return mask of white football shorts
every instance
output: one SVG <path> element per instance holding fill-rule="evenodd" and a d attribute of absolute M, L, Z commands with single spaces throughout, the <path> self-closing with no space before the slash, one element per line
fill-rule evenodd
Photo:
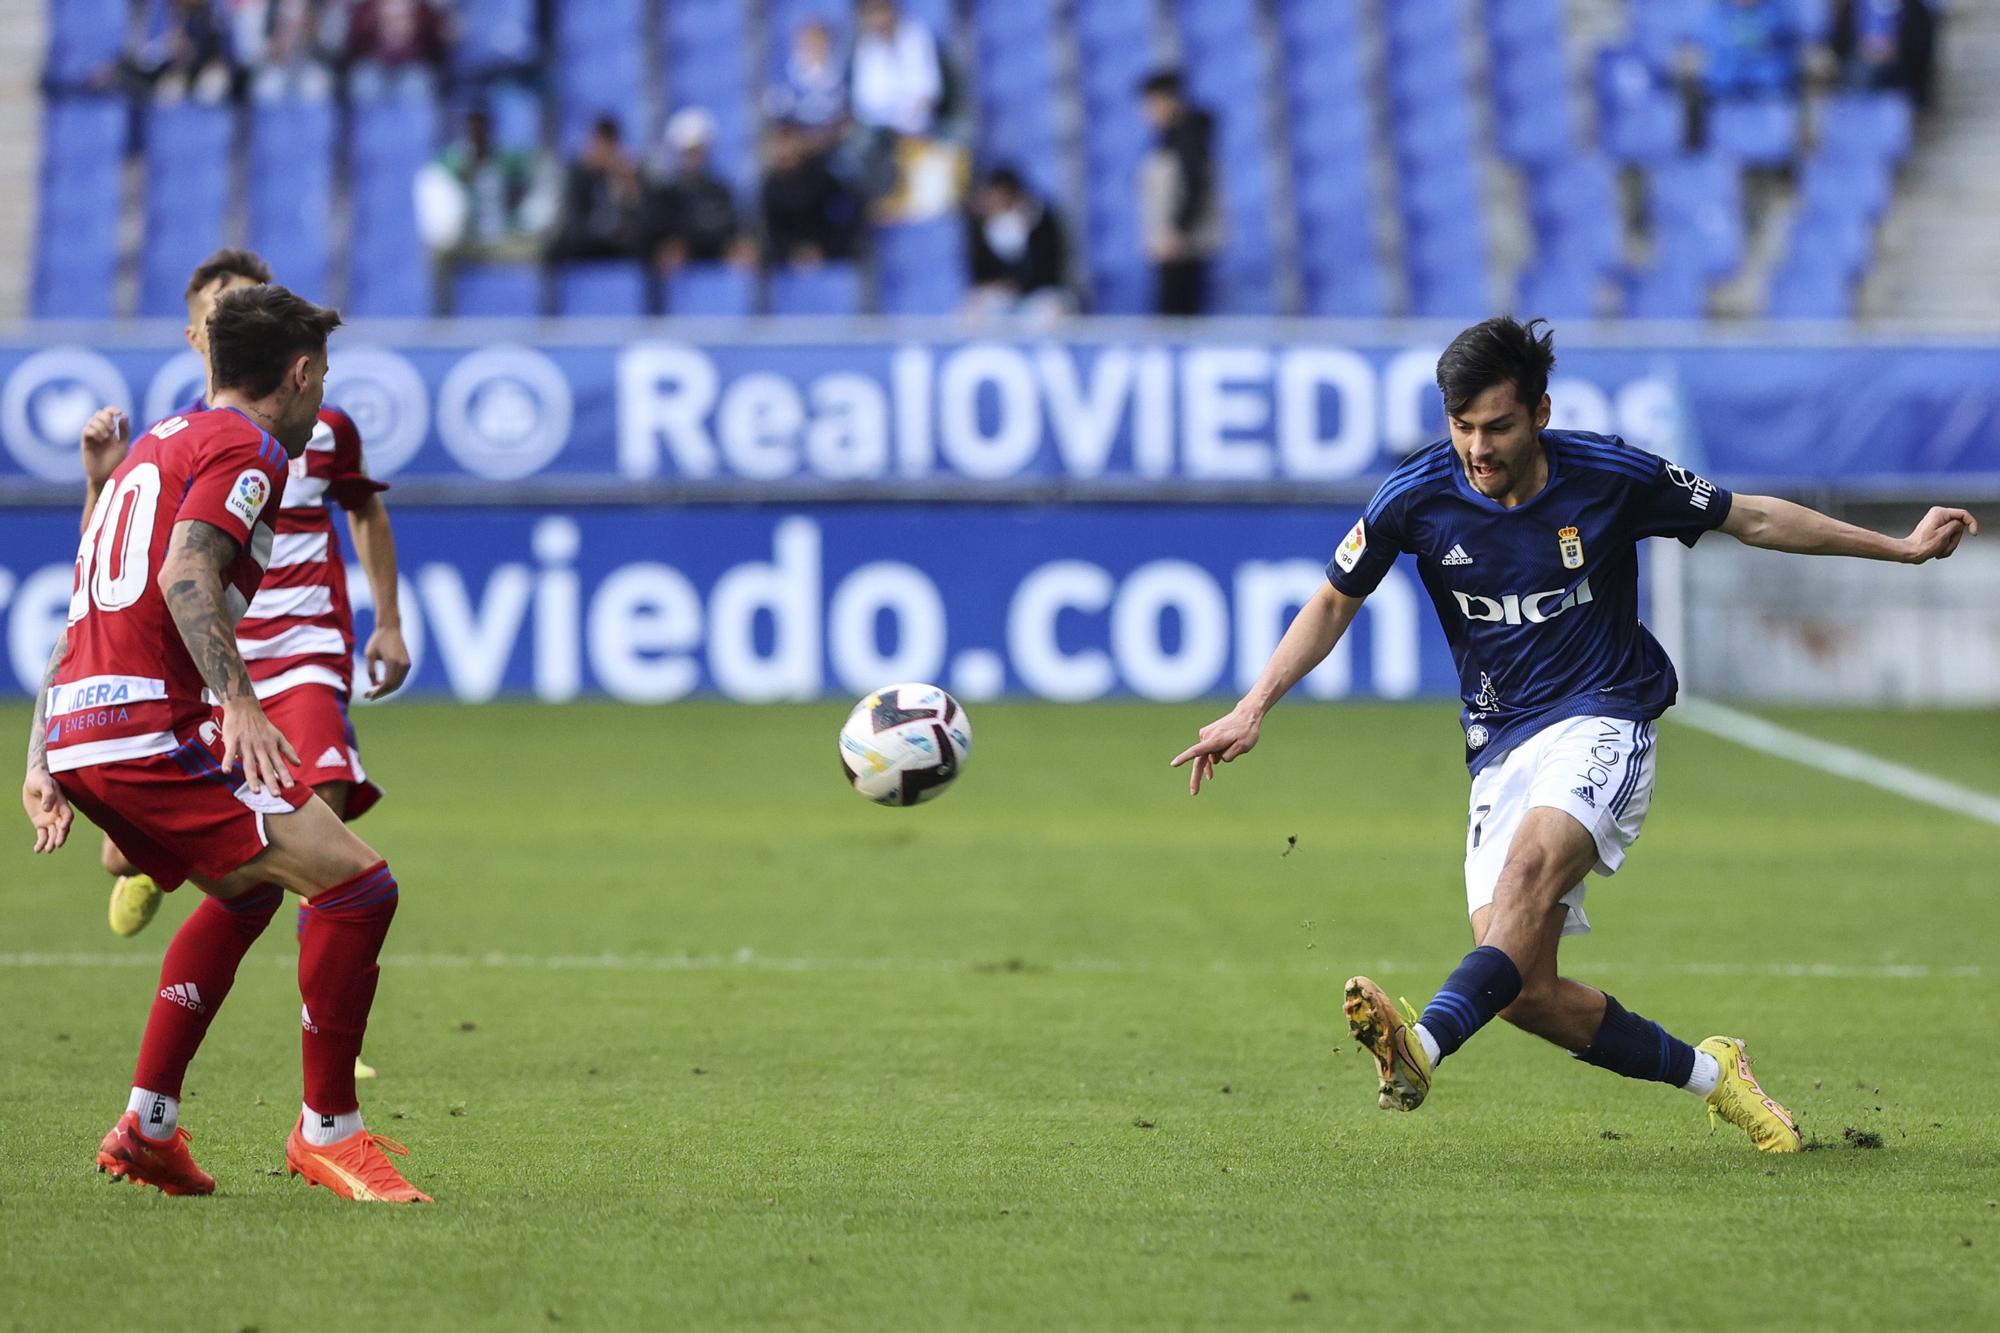
<path fill-rule="evenodd" d="M 1637 839 L 1650 804 L 1655 775 L 1655 723 L 1589 716 L 1556 721 L 1485 765 L 1472 782 L 1465 864 L 1468 915 L 1490 904 L 1514 836 L 1530 808 L 1549 807 L 1568 813 L 1591 834 L 1598 850 L 1595 873 L 1609 877 L 1621 867 L 1627 849 Z M 1591 928 L 1583 909 L 1587 880 L 1561 898 L 1568 910 L 1563 934 L 1586 934 Z"/>

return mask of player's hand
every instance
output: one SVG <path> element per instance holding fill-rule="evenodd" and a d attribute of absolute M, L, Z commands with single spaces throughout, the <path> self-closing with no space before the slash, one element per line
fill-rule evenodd
<path fill-rule="evenodd" d="M 36 832 L 34 851 L 38 853 L 54 852 L 65 844 L 73 819 L 73 811 L 66 796 L 45 765 L 36 764 L 27 770 L 22 791 L 23 806 Z"/>
<path fill-rule="evenodd" d="M 411 659 L 399 627 L 378 627 L 371 634 L 364 651 L 364 665 L 370 684 L 364 698 L 376 699 L 394 692 L 404 683 L 411 668 Z"/>
<path fill-rule="evenodd" d="M 1198 741 L 1173 759 L 1170 766 L 1178 767 L 1191 763 L 1190 795 L 1198 795 L 1204 780 L 1214 780 L 1216 761 L 1227 763 L 1250 751 L 1258 742 L 1261 726 L 1261 713 L 1246 704 L 1239 704 L 1232 712 L 1200 729 Z"/>
<path fill-rule="evenodd" d="M 80 445 L 86 477 L 94 485 L 102 485 L 123 461 L 128 451 L 131 423 L 123 412 L 113 407 L 103 407 L 92 415 L 81 432 Z"/>
<path fill-rule="evenodd" d="M 1918 564 L 1951 556 L 1965 536 L 1978 534 L 1977 519 L 1965 509 L 1932 507 L 1905 541 L 1907 563 Z"/>
<path fill-rule="evenodd" d="M 253 700 L 224 705 L 222 732 L 224 747 L 221 763 L 225 773 L 241 763 L 245 786 L 257 793 L 275 792 L 290 787 L 294 780 L 289 764 L 300 763 L 299 756 L 291 744 Z"/>

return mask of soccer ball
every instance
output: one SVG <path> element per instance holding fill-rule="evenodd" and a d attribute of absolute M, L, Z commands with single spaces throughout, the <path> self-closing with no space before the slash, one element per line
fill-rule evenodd
<path fill-rule="evenodd" d="M 840 731 L 839 746 L 843 771 L 855 790 L 872 801 L 885 806 L 911 806 L 940 796 L 962 772 L 972 744 L 969 718 L 954 698 L 936 685 L 911 683 L 886 686 L 859 700 Z"/>

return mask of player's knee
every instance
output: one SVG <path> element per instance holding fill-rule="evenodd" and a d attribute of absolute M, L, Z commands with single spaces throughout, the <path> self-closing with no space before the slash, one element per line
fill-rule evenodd
<path fill-rule="evenodd" d="M 110 838 L 106 837 L 101 843 L 100 858 L 102 867 L 109 874 L 116 876 L 127 876 L 137 873 L 137 869 Z"/>

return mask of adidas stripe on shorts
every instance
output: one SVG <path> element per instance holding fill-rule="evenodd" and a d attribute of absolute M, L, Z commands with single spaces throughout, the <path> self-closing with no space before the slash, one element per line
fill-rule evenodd
<path fill-rule="evenodd" d="M 1619 870 L 1627 850 L 1638 837 L 1650 803 L 1655 777 L 1655 723 L 1589 716 L 1557 721 L 1486 764 L 1472 782 L 1465 863 L 1468 914 L 1490 904 L 1513 837 L 1530 808 L 1549 807 L 1567 812 L 1590 832 L 1597 846 L 1596 874 L 1608 876 Z M 1591 929 L 1583 907 L 1587 882 L 1577 884 L 1561 900 L 1569 910 L 1563 934 L 1585 934 Z"/>

